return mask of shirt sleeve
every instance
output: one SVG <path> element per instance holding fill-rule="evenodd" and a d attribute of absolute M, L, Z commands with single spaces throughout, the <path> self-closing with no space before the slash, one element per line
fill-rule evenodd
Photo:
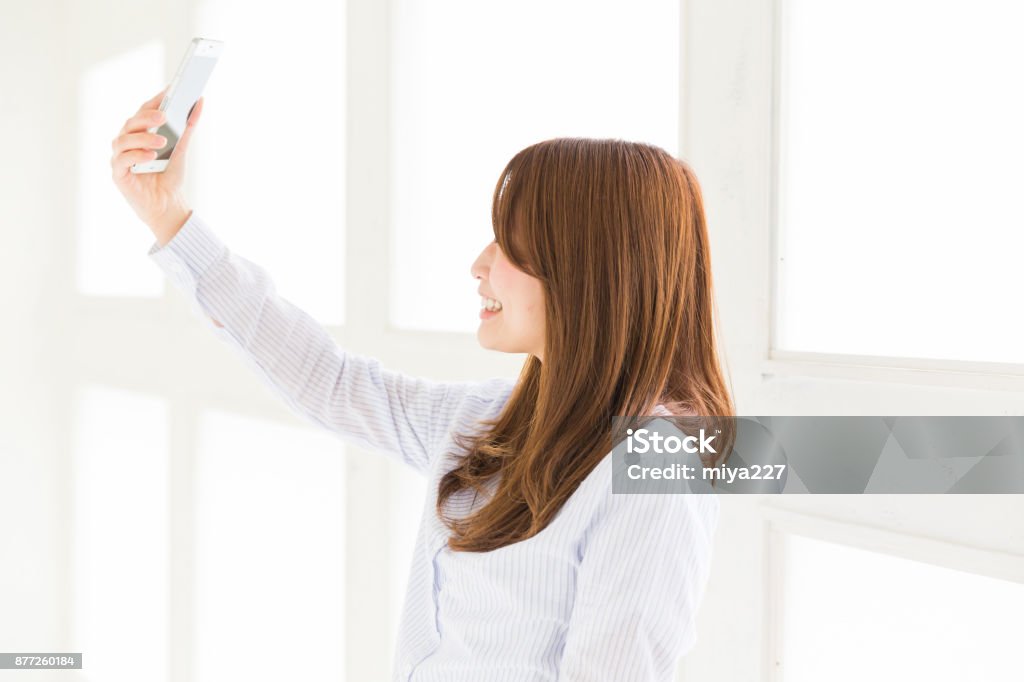
<path fill-rule="evenodd" d="M 608 494 L 605 504 L 589 534 L 578 571 L 575 602 L 570 619 L 560 669 L 559 682 L 670 682 L 679 660 L 696 642 L 695 617 L 709 574 L 713 536 L 718 522 L 719 502 L 715 494 Z"/>
<path fill-rule="evenodd" d="M 155 241 L 148 254 L 186 298 L 191 308 L 217 336 L 230 344 L 271 390 L 301 417 L 363 447 L 392 456 L 424 474 L 428 472 L 435 452 L 465 394 L 499 385 L 495 380 L 444 382 L 414 377 L 382 367 L 377 359 L 344 351 L 320 323 L 279 294 L 266 270 L 229 250 L 194 211 L 180 231 L 162 247 Z"/>

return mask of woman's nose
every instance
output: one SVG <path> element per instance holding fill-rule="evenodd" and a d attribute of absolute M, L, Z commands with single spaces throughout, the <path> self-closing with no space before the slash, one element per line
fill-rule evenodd
<path fill-rule="evenodd" d="M 491 260 L 494 242 L 483 249 L 471 266 L 471 276 L 476 279 L 484 278 L 488 271 Z"/>

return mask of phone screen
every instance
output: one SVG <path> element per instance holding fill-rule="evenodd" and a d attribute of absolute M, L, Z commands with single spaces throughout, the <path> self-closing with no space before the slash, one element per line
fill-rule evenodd
<path fill-rule="evenodd" d="M 217 61 L 216 57 L 199 56 L 193 55 L 186 63 L 183 70 L 178 76 L 178 80 L 174 87 L 173 92 L 169 93 L 170 99 L 163 108 L 167 118 L 156 132 L 168 140 L 167 145 L 158 151 L 157 159 L 165 160 L 169 159 L 180 136 L 185 129 L 189 114 L 202 93 L 208 79 Z"/>

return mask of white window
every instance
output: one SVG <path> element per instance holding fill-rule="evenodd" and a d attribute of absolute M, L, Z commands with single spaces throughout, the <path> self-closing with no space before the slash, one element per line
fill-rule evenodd
<path fill-rule="evenodd" d="M 345 652 L 344 624 L 345 546 L 345 446 L 330 434 L 212 410 L 200 416 L 196 465 L 196 679 L 201 682 L 237 679 L 268 681 L 287 679 L 343 679 Z"/>
<path fill-rule="evenodd" d="M 789 533 L 784 538 L 780 652 L 781 682 L 808 682 L 825 679 L 837 682 L 858 682 L 865 679 L 915 679 L 944 682 L 972 679 L 1003 682 L 1019 679 L 1020 614 L 1024 608 L 1024 584 Z"/>
<path fill-rule="evenodd" d="M 86 68 L 78 81 L 78 116 L 67 116 L 67 124 L 77 126 L 77 185 L 74 199 L 76 223 L 73 236 L 76 256 L 75 279 L 78 293 L 91 296 L 157 297 L 164 292 L 164 277 L 138 254 L 145 254 L 154 237 L 140 221 L 111 180 L 110 168 L 111 142 L 127 119 L 137 111 L 142 102 L 159 92 L 164 85 L 165 53 L 163 42 L 152 41 L 97 62 Z"/>
<path fill-rule="evenodd" d="M 202 121 L 196 132 L 192 207 L 208 219 L 231 250 L 265 267 L 273 276 L 279 292 L 324 324 L 337 325 L 344 323 L 345 183 L 345 3 L 298 0 L 283 6 L 230 0 L 207 0 L 198 7 L 197 34 L 225 41 L 225 48 L 205 91 Z"/>
<path fill-rule="evenodd" d="M 157 682 L 168 681 L 169 561 L 168 443 L 169 439 L 168 403 L 161 397 L 91 384 L 75 391 L 71 473 L 72 507 L 73 643 L 70 651 L 83 652 L 90 681 L 130 682 L 139 678 L 139 670 L 147 670 L 146 677 Z"/>
<path fill-rule="evenodd" d="M 402 0 L 395 3 L 393 36 L 394 223 L 391 322 L 401 328 L 473 332 L 478 324 L 479 295 L 469 267 L 481 250 L 492 240 L 491 205 L 493 192 L 504 165 L 522 148 L 551 137 L 608 137 L 653 143 L 677 154 L 679 122 L 679 3 L 674 0 L 644 0 L 627 4 L 576 0 L 555 3 L 531 0 L 510 6 L 464 0 L 442 3 Z"/>
<path fill-rule="evenodd" d="M 965 4 L 899 0 L 871 0 L 854 5 L 816 0 L 785 0 L 781 16 L 780 158 L 776 328 L 774 346 L 780 350 L 1015 363 L 1024 362 L 1024 318 L 1018 311 L 1024 276 L 1018 259 L 1024 248 L 1024 208 L 1019 199 L 1024 180 L 1024 126 L 1024 89 L 1017 87 L 1024 50 L 1018 34 L 1024 19 L 1024 5 L 993 0 Z"/>

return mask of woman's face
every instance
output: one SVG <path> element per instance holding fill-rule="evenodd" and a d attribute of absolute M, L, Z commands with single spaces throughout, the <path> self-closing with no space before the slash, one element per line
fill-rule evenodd
<path fill-rule="evenodd" d="M 544 346 L 545 316 L 543 293 L 540 280 L 518 269 L 508 261 L 497 243 L 493 240 L 481 253 L 471 267 L 472 276 L 480 281 L 478 292 L 481 296 L 480 323 L 477 333 L 478 340 L 483 348 L 512 353 L 531 353 L 541 360 Z M 498 302 L 497 310 L 487 310 L 490 303 L 487 299 L 492 299 Z"/>

